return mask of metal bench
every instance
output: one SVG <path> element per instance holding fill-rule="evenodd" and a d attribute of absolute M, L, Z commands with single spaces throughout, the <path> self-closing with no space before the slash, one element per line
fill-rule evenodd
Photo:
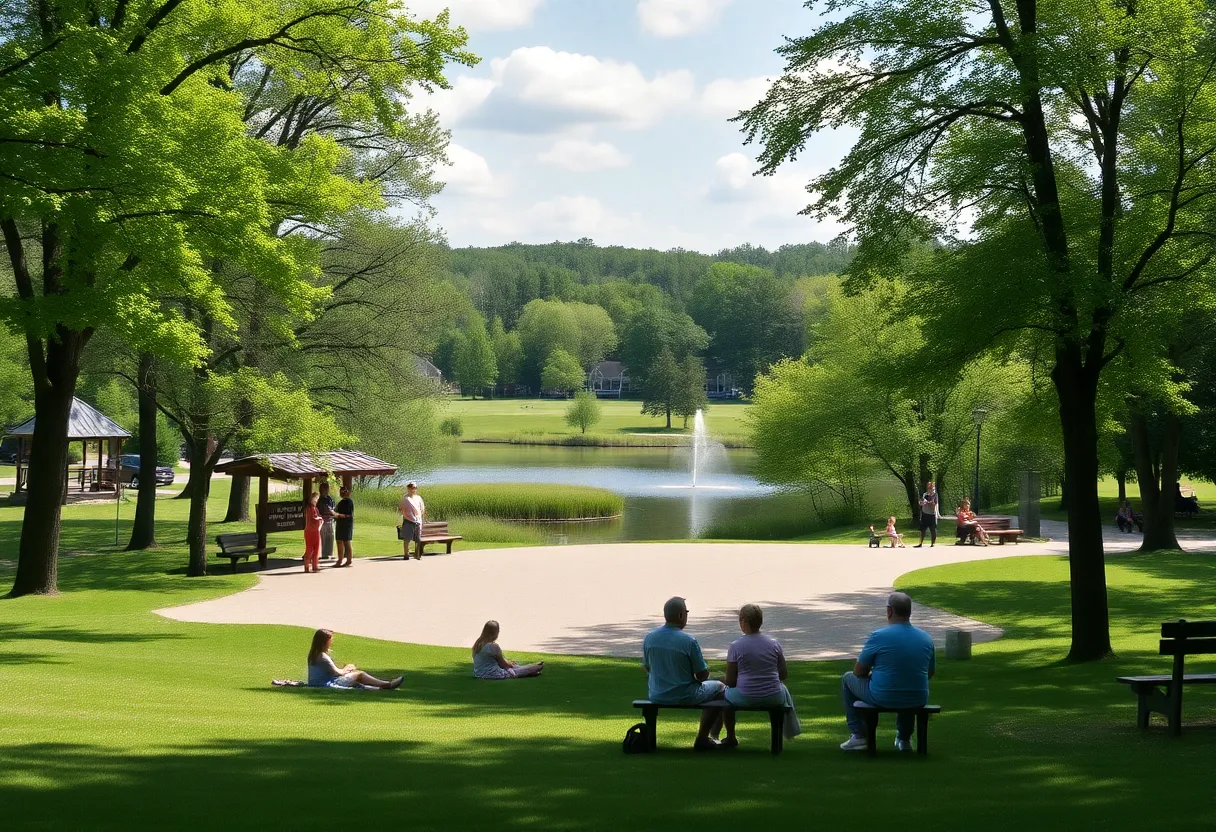
<path fill-rule="evenodd" d="M 773 756 L 782 753 L 784 740 L 783 730 L 785 713 L 788 709 L 784 705 L 772 706 L 750 706 L 740 707 L 732 706 L 724 699 L 715 700 L 702 704 L 692 704 L 682 705 L 657 703 L 647 699 L 633 700 L 633 707 L 642 710 L 644 720 L 648 729 L 650 752 L 656 751 L 657 745 L 657 734 L 656 730 L 658 713 L 660 709 L 691 710 L 700 711 L 704 709 L 729 709 L 739 712 L 765 712 L 770 716 L 770 746 Z"/>
<path fill-rule="evenodd" d="M 1216 684 L 1216 673 L 1202 674 L 1184 674 L 1185 656 L 1216 654 L 1216 621 L 1191 622 L 1180 621 L 1161 623 L 1161 639 L 1159 643 L 1159 654 L 1173 656 L 1173 673 L 1166 675 L 1130 676 L 1116 678 L 1119 683 L 1128 684 L 1138 698 L 1137 723 L 1140 728 L 1148 728 L 1151 712 L 1166 715 L 1170 735 L 1179 736 L 1181 732 L 1182 690 L 1185 685 Z"/>
<path fill-rule="evenodd" d="M 237 572 L 237 560 L 242 559 L 247 561 L 250 556 L 257 555 L 259 562 L 259 568 L 265 568 L 268 555 L 276 551 L 277 547 L 258 548 L 258 535 L 255 531 L 245 533 L 230 533 L 217 535 L 215 540 L 220 549 L 216 557 L 230 559 L 233 573 Z"/>
<path fill-rule="evenodd" d="M 928 755 L 927 732 L 929 716 L 941 713 L 941 705 L 928 705 L 918 708 L 886 708 L 858 700 L 854 702 L 854 707 L 863 718 L 866 728 L 867 747 L 866 752 L 869 757 L 877 754 L 876 737 L 879 714 L 886 713 L 902 714 L 909 713 L 915 717 L 916 727 L 916 751 L 918 755 Z"/>

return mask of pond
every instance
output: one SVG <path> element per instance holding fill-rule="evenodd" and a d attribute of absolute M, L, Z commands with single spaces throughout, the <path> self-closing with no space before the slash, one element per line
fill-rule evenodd
<path fill-rule="evenodd" d="M 691 487 L 690 450 L 681 448 L 607 448 L 464 443 L 454 446 L 447 459 L 420 479 L 424 492 L 426 483 L 444 484 L 510 482 L 567 484 L 600 487 L 621 494 L 626 501 L 622 518 L 606 522 L 545 524 L 554 539 L 568 542 L 664 540 L 722 536 L 741 523 L 769 517 L 774 525 L 814 527 L 809 501 L 804 496 L 786 493 L 757 481 L 753 475 L 756 455 L 748 450 L 712 448 L 711 462 L 702 468 L 696 488 Z"/>

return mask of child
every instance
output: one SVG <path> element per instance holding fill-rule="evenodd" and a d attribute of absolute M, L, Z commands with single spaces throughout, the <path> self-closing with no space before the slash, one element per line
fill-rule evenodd
<path fill-rule="evenodd" d="M 319 493 L 314 492 L 308 496 L 305 507 L 305 523 L 304 536 L 305 540 L 304 567 L 305 572 L 319 572 L 319 559 L 321 544 L 320 530 L 323 523 L 323 519 L 317 508 Z"/>
<path fill-rule="evenodd" d="M 886 534 L 891 541 L 890 548 L 895 548 L 897 543 L 900 548 L 905 548 L 905 544 L 902 535 L 897 532 L 895 527 L 896 519 L 894 516 L 889 516 L 886 530 Z"/>
<path fill-rule="evenodd" d="M 876 532 L 875 527 L 872 523 L 869 527 L 870 538 L 868 546 L 871 548 L 881 548 L 881 539 Z"/>
<path fill-rule="evenodd" d="M 487 621 L 480 636 L 472 647 L 475 679 L 499 679 L 520 678 L 540 675 L 544 667 L 544 662 L 522 666 L 515 662 L 506 660 L 496 640 L 500 632 L 498 621 Z"/>

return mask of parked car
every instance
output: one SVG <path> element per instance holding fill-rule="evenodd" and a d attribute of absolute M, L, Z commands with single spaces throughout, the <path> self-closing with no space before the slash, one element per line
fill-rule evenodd
<path fill-rule="evenodd" d="M 121 471 L 120 480 L 123 484 L 133 488 L 139 488 L 140 455 L 135 454 L 121 455 Z M 173 467 L 157 465 L 156 470 L 156 485 L 163 485 L 173 484 L 175 477 Z"/>

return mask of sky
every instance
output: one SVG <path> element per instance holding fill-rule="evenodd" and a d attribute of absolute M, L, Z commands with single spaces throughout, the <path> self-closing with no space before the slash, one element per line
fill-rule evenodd
<path fill-rule="evenodd" d="M 759 101 L 784 64 L 775 51 L 785 37 L 810 34 L 818 17 L 799 0 L 405 0 L 410 13 L 429 18 L 449 7 L 453 22 L 470 32 L 469 48 L 483 60 L 476 67 L 452 67 L 448 75 L 451 86 L 415 103 L 433 108 L 452 135 L 448 166 L 439 172 L 447 187 L 433 202 L 439 223 L 453 246 L 495 246 L 514 241 L 540 243 L 590 238 L 598 244 L 713 252 L 747 242 L 772 249 L 786 243 L 827 242 L 842 232 L 839 226 L 798 215 L 811 199 L 804 189 L 811 177 L 830 168 L 847 148 L 843 134 L 813 138 L 801 158 L 770 177 L 753 177 L 758 146 L 745 146 L 740 128 L 727 119 Z"/>

